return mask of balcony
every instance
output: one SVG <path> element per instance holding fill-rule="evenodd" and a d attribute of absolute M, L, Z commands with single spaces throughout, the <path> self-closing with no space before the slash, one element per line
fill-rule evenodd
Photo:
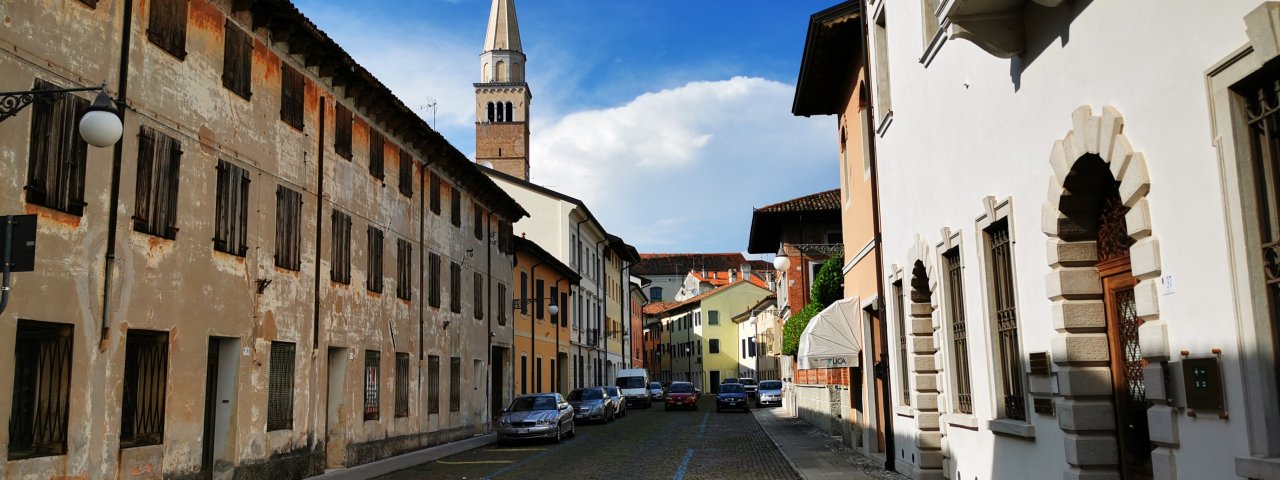
<path fill-rule="evenodd" d="M 1012 58 L 1026 50 L 1026 10 L 1035 6 L 1046 7 L 1057 7 L 1063 4 L 1066 0 L 948 0 L 941 10 L 941 23 L 948 31 L 950 37 L 968 40 L 985 51 L 999 58 Z"/>

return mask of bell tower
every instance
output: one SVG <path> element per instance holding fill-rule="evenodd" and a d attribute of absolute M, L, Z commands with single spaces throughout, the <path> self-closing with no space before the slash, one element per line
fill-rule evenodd
<path fill-rule="evenodd" d="M 522 49 L 514 0 L 493 0 L 485 40 L 484 50 L 481 56 L 481 82 L 473 84 L 476 90 L 476 162 L 489 165 L 496 170 L 525 180 L 529 180 L 529 130 L 528 126 L 531 92 L 525 80 L 526 59 Z"/>

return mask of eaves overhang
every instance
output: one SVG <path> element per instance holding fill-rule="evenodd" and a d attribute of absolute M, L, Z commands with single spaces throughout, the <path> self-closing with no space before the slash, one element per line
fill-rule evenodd
<path fill-rule="evenodd" d="M 865 63 L 863 46 L 865 39 L 860 1 L 850 0 L 812 15 L 810 21 L 792 108 L 793 115 L 802 116 L 838 114 L 842 112 L 845 98 L 853 87 L 853 80 L 858 68 Z"/>

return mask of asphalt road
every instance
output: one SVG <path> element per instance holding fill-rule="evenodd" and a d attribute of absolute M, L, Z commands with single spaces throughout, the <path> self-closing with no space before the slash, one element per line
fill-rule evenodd
<path fill-rule="evenodd" d="M 413 467 L 381 478 L 385 480 L 450 479 L 565 479 L 590 478 L 695 480 L 700 479 L 770 480 L 799 479 L 750 413 L 738 412 L 715 413 L 714 396 L 705 394 L 697 411 L 665 411 L 657 404 L 651 409 L 630 409 L 628 415 L 606 424 L 577 424 L 577 435 L 558 444 L 547 441 L 522 443 L 505 446 L 492 445 Z"/>

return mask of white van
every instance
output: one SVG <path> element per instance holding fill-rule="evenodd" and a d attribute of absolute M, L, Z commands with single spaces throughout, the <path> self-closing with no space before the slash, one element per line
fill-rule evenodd
<path fill-rule="evenodd" d="M 616 385 L 620 390 L 626 401 L 628 407 L 635 405 L 643 405 L 646 409 L 651 406 L 651 399 L 647 390 L 648 381 L 647 370 L 642 368 L 634 368 L 632 369 L 623 369 L 619 371 L 617 376 Z"/>

